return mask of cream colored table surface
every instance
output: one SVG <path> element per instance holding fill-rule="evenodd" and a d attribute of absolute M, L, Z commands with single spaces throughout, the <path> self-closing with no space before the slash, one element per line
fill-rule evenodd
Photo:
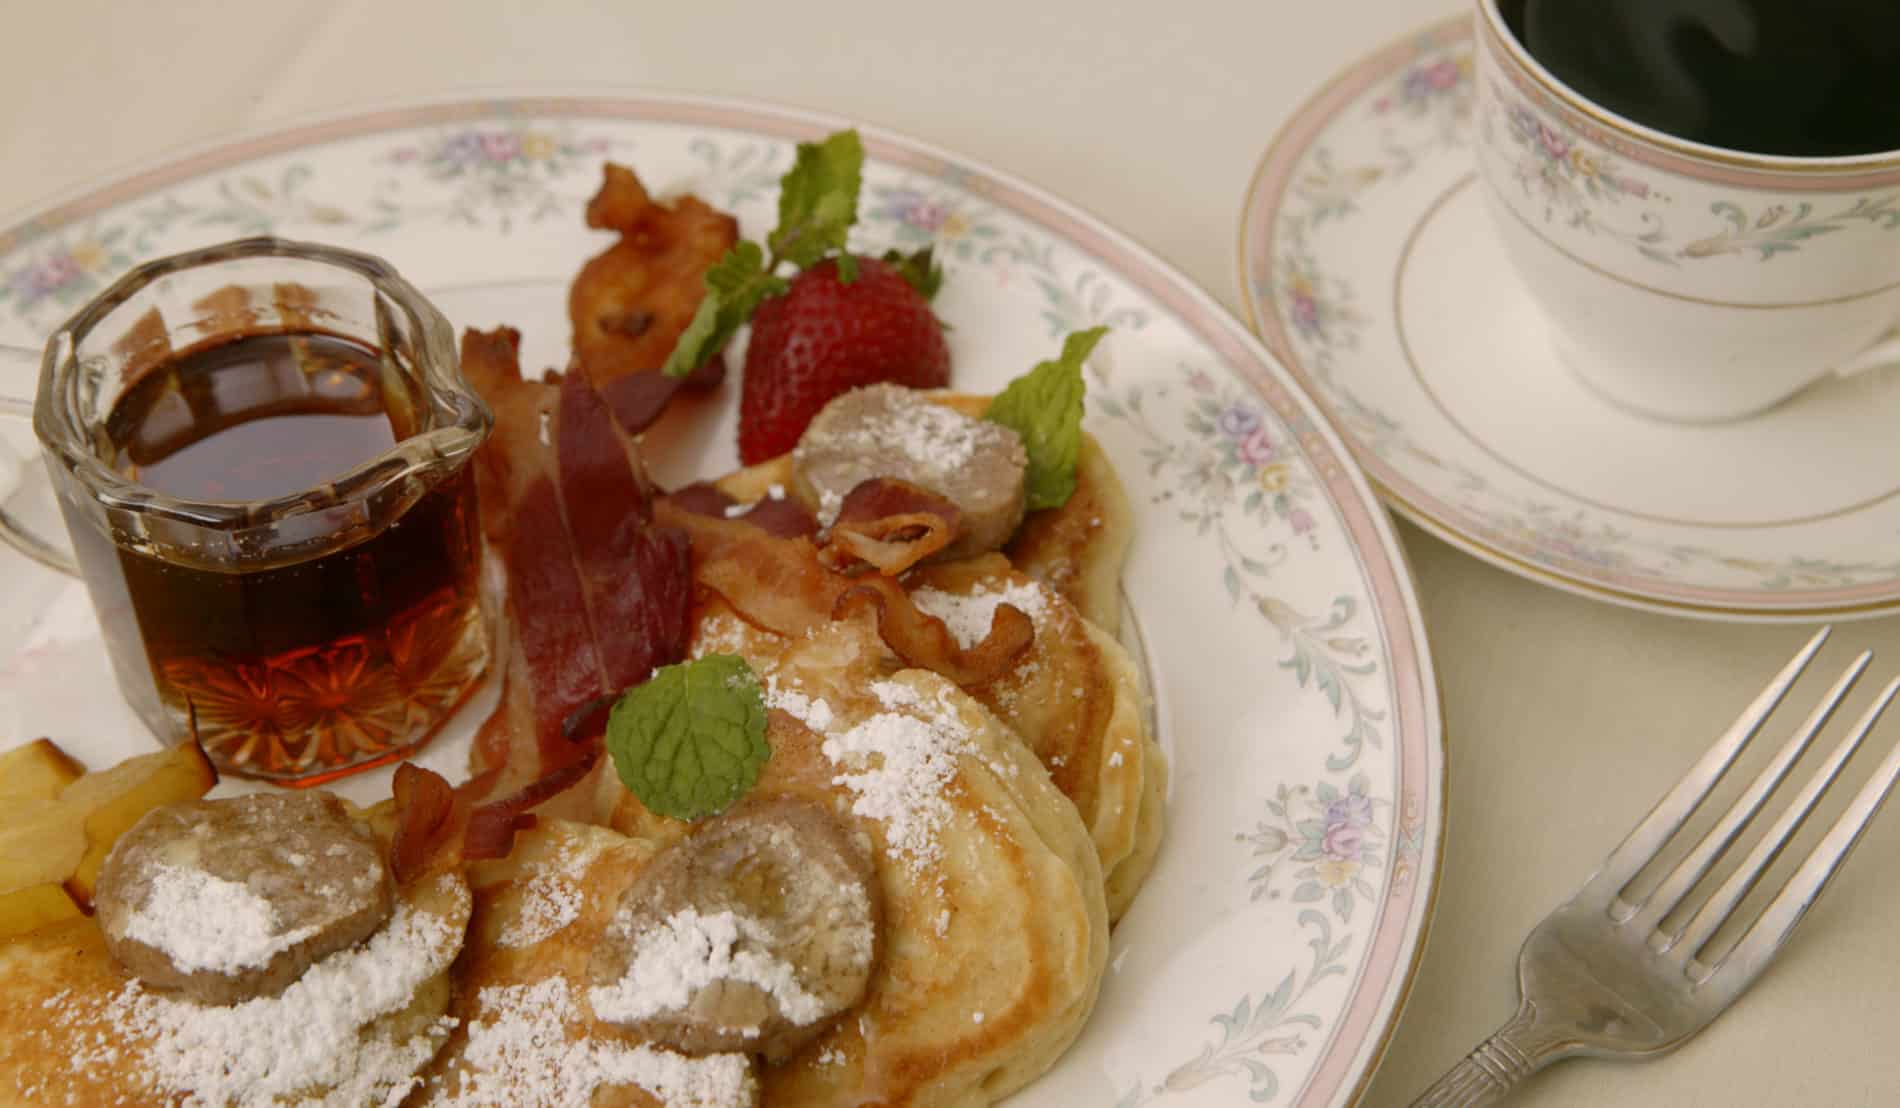
<path fill-rule="evenodd" d="M 13 210 L 176 146 L 277 119 L 401 96 L 557 82 L 633 85 L 773 99 L 900 130 L 1045 185 L 1138 237 L 1232 306 L 1239 203 L 1256 160 L 1280 123 L 1321 80 L 1366 51 L 1459 7 L 1455 0 L 1269 0 L 1119 4 L 1065 0 L 964 0 L 955 4 L 632 2 L 428 5 L 358 0 L 121 3 L 8 0 L 0 6 L 0 210 Z M 1418 578 L 1450 727 L 1450 834 L 1434 929 L 1409 1005 L 1365 1104 L 1401 1106 L 1514 1009 L 1514 954 L 1525 932 L 1573 888 L 1806 632 L 1704 623 L 1616 610 L 1528 583 L 1486 566 L 1407 525 L 1400 529 Z M 1643 1066 L 1574 1061 L 1537 1079 L 1514 1103 L 1529 1105 L 1863 1105 L 1900 1103 L 1900 812 L 1879 826 L 1778 966 L 1715 1028 L 1675 1056 Z M 1863 645 L 1886 650 L 1876 675 L 1900 668 L 1900 620 L 1845 625 L 1823 658 L 1838 663 Z M 42 572 L 0 550 L 0 575 Z"/>

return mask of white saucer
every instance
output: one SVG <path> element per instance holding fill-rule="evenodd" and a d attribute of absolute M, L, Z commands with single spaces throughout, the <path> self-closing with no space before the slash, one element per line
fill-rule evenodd
<path fill-rule="evenodd" d="M 1326 409 L 1390 506 L 1447 540 L 1512 572 L 1613 603 L 1703 617 L 1753 620 L 1839 618 L 1900 609 L 1900 372 L 1882 371 L 1821 382 L 1762 416 L 1718 426 L 1669 425 L 1629 413 L 1591 391 L 1558 362 L 1537 308 L 1518 284 L 1492 228 L 1467 144 L 1472 98 L 1470 24 L 1460 17 L 1375 54 L 1340 75 L 1298 111 L 1265 155 L 1249 191 L 1241 225 L 1242 293 L 1254 326 Z"/>

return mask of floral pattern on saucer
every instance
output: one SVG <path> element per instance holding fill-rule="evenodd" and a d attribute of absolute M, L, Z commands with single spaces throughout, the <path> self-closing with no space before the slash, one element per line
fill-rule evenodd
<path fill-rule="evenodd" d="M 1245 298 L 1256 328 L 1314 391 L 1393 505 L 1454 543 L 1503 566 L 1599 598 L 1675 612 L 1731 618 L 1801 618 L 1868 613 L 1900 605 L 1900 550 L 1843 555 L 1823 548 L 1775 554 L 1723 534 L 1650 524 L 1515 478 L 1440 433 L 1427 435 L 1389 393 L 1363 389 L 1356 367 L 1392 329 L 1391 271 L 1368 272 L 1363 245 L 1372 234 L 1395 237 L 1393 206 L 1418 203 L 1418 177 L 1450 182 L 1471 171 L 1473 132 L 1507 157 L 1538 218 L 1560 229 L 1618 239 L 1666 264 L 1740 254 L 1768 262 L 1853 221 L 1900 228 L 1900 196 L 1866 196 L 1838 211 L 1722 202 L 1693 222 L 1635 168 L 1585 154 L 1574 136 L 1509 90 L 1497 90 L 1501 118 L 1476 119 L 1471 26 L 1461 16 L 1361 62 L 1302 108 L 1263 159 L 1243 213 L 1242 262 Z"/>

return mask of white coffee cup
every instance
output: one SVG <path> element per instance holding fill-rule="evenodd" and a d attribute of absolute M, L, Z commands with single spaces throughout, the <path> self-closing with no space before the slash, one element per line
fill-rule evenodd
<path fill-rule="evenodd" d="M 1504 21 L 1497 0 L 1477 0 L 1477 80 L 1476 157 L 1494 222 L 1521 278 L 1548 318 L 1557 352 L 1572 371 L 1610 399 L 1644 414 L 1681 421 L 1710 422 L 1744 417 L 1774 405 L 1829 372 L 1847 372 L 1900 360 L 1900 151 L 1836 158 L 1778 157 L 1727 150 L 1673 137 L 1616 115 L 1568 88 L 1530 54 Z"/>

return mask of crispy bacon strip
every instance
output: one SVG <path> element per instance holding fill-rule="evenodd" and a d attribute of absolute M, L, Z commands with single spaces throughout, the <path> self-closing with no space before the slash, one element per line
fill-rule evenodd
<path fill-rule="evenodd" d="M 468 331 L 462 339 L 463 372 L 496 414 L 494 430 L 475 458 L 484 530 L 493 552 L 500 554 L 507 574 L 510 640 L 503 700 L 490 724 L 502 727 L 501 735 L 487 734 L 477 743 L 486 750 L 539 741 L 542 756 L 572 756 L 559 739 L 559 723 L 573 707 L 606 690 L 606 675 L 591 631 L 574 542 L 563 515 L 551 442 L 561 393 L 559 386 L 522 380 L 518 360 L 519 333 L 506 327 L 490 333 Z M 541 758 L 525 751 L 506 755 L 507 762 L 532 765 L 538 774 Z"/>
<path fill-rule="evenodd" d="M 818 559 L 816 546 L 807 538 L 777 538 L 746 522 L 694 513 L 667 499 L 656 504 L 656 519 L 663 524 L 679 527 L 691 536 L 694 577 L 700 585 L 720 594 L 748 623 L 779 634 L 798 635 L 829 620 L 832 604 L 850 581 L 827 570 Z"/>
<path fill-rule="evenodd" d="M 686 534 L 674 528 L 652 526 L 652 492 L 636 449 L 621 436 L 605 403 L 579 374 L 568 374 L 561 385 L 557 440 L 561 495 L 599 652 L 606 692 L 615 693 L 645 679 L 656 666 L 680 660 L 690 637 L 691 601 L 690 553 Z"/>
<path fill-rule="evenodd" d="M 715 357 L 684 378 L 671 377 L 657 372 L 632 373 L 611 379 L 600 389 L 621 428 L 628 434 L 640 434 L 656 422 L 680 390 L 705 391 L 714 388 L 724 380 L 726 369 L 723 359 Z"/>
<path fill-rule="evenodd" d="M 600 190 L 587 205 L 586 222 L 589 227 L 620 232 L 619 242 L 583 265 L 570 288 L 568 306 L 573 329 L 575 362 L 598 389 L 629 374 L 647 374 L 662 366 L 704 298 L 704 274 L 737 242 L 737 219 L 688 194 L 667 205 L 655 202 L 631 168 L 608 162 Z"/>
<path fill-rule="evenodd" d="M 967 650 L 961 647 L 942 622 L 918 609 L 903 590 L 888 578 L 871 575 L 841 594 L 833 606 L 832 618 L 849 618 L 867 607 L 874 612 L 880 637 L 908 666 L 929 669 L 966 688 L 977 687 L 1005 674 L 1034 641 L 1034 627 L 1027 614 L 1007 603 L 997 604 L 986 638 Z"/>
<path fill-rule="evenodd" d="M 391 861 L 395 879 L 405 885 L 429 870 L 453 837 L 455 793 L 444 778 L 430 771 L 406 762 L 396 768 L 392 784 L 396 822 Z"/>
<path fill-rule="evenodd" d="M 688 639 L 692 585 L 688 539 L 682 531 L 652 525 L 652 493 L 635 447 L 583 375 L 569 372 L 557 382 L 523 381 L 517 358 L 517 335 L 505 330 L 464 336 L 464 371 L 496 412 L 496 430 L 477 456 L 485 534 L 507 570 L 509 620 L 502 702 L 476 739 L 477 768 L 505 767 L 494 787 L 505 790 L 539 780 L 590 755 L 563 735 L 563 724 L 577 709 L 643 680 L 657 666 L 683 658 Z"/>
<path fill-rule="evenodd" d="M 948 545 L 957 535 L 961 512 L 955 504 L 912 483 L 892 478 L 871 478 L 857 484 L 844 499 L 820 555 L 829 568 L 853 571 L 866 565 L 887 576 L 899 575 Z"/>
<path fill-rule="evenodd" d="M 1009 604 L 999 605 L 986 640 L 964 651 L 941 621 L 921 611 L 895 579 L 874 573 L 852 578 L 825 568 L 809 538 L 777 539 L 743 522 L 690 513 L 668 499 L 657 503 L 656 518 L 687 530 L 693 538 L 695 579 L 704 587 L 720 595 L 743 618 L 761 629 L 792 637 L 837 618 L 849 618 L 867 607 L 875 610 L 880 636 L 906 664 L 936 670 L 960 685 L 973 686 L 992 680 L 1007 670 L 1034 640 L 1034 626 L 1026 615 Z"/>
<path fill-rule="evenodd" d="M 710 482 L 701 481 L 685 486 L 667 495 L 667 500 L 693 514 L 722 519 L 737 519 L 758 527 L 779 538 L 792 538 L 815 535 L 818 530 L 817 519 L 803 502 L 792 497 L 770 498 L 757 501 L 745 511 L 736 515 L 728 515 L 729 510 L 739 502 Z"/>
<path fill-rule="evenodd" d="M 601 756 L 601 748 L 597 743 L 581 748 L 580 758 L 548 773 L 504 799 L 477 807 L 469 815 L 463 842 L 463 858 L 473 861 L 506 857 L 512 848 L 516 832 L 534 826 L 533 810 L 571 788 L 590 773 Z"/>

